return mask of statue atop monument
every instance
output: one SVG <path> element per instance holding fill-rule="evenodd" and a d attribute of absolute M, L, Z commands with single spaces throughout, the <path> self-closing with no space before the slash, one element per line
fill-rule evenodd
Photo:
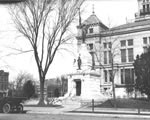
<path fill-rule="evenodd" d="M 82 61 L 80 57 L 80 54 L 77 60 L 78 68 L 78 70 L 81 70 L 81 67 Z"/>

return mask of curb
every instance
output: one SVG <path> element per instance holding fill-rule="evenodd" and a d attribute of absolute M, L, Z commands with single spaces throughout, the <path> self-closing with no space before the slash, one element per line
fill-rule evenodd
<path fill-rule="evenodd" d="M 138 115 L 128 114 L 113 114 L 109 113 L 109 115 L 106 111 L 105 113 L 103 112 L 104 113 L 100 112 L 102 113 L 98 112 L 94 113 L 90 112 L 78 111 L 80 112 L 72 112 L 68 111 L 64 112 L 57 112 L 59 113 L 55 112 L 51 112 L 43 111 L 45 112 L 41 111 L 28 111 L 27 114 L 47 114 L 62 115 L 75 115 L 88 116 L 103 117 L 111 118 L 109 117 L 114 118 L 138 118 L 136 119 L 140 118 L 138 119 L 143 118 L 147 119 L 150 118 L 150 115 L 140 115 L 136 114 Z"/>

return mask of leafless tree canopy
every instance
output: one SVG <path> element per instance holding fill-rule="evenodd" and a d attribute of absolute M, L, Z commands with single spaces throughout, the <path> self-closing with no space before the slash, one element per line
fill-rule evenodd
<path fill-rule="evenodd" d="M 58 48 L 59 47 L 67 42 L 70 38 L 71 37 L 67 38 L 68 37 L 66 34 L 69 26 L 73 21 L 77 12 L 78 8 L 80 4 L 78 1 L 74 0 L 29 0 L 22 3 L 17 4 L 14 10 L 14 6 L 11 10 L 13 17 L 13 19 L 19 32 L 23 34 L 30 42 L 34 51 L 37 64 L 39 68 L 43 70 L 43 74 L 46 74 L 49 67 L 49 66 L 53 60 L 55 54 Z"/>
<path fill-rule="evenodd" d="M 27 1 L 23 2 L 17 4 L 10 7 L 10 12 L 12 16 L 14 22 L 18 31 L 29 41 L 34 52 L 35 61 L 36 61 L 39 73 L 40 82 L 44 83 L 47 72 L 51 64 L 58 49 L 69 41 L 71 37 L 70 38 L 69 31 L 69 27 L 74 20 L 78 12 L 78 8 L 80 7 L 84 0 L 25 0 Z"/>
<path fill-rule="evenodd" d="M 21 88 L 22 89 L 24 83 L 28 81 L 29 80 L 35 81 L 34 80 L 34 79 L 32 75 L 26 72 L 24 72 L 20 71 L 22 72 L 18 73 L 17 77 L 15 79 L 16 89 L 20 89 Z"/>

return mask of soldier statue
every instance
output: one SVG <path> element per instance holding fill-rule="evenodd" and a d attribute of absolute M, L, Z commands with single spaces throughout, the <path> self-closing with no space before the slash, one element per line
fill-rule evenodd
<path fill-rule="evenodd" d="M 82 61 L 79 55 L 77 62 L 78 66 L 78 70 L 81 70 L 81 67 Z"/>

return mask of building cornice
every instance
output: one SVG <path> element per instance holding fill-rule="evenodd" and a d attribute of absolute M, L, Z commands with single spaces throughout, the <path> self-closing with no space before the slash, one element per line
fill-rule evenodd
<path fill-rule="evenodd" d="M 131 63 L 120 63 L 118 64 L 114 63 L 114 69 L 119 68 L 117 69 L 121 68 L 125 68 L 129 67 L 133 68 L 133 62 L 129 62 Z M 109 64 L 103 64 L 103 67 L 100 69 L 111 69 L 111 65 Z"/>
<path fill-rule="evenodd" d="M 98 77 L 100 77 L 100 74 L 96 73 L 88 72 L 78 72 L 74 73 L 71 73 L 66 75 L 73 76 L 77 76 L 81 75 L 84 76 L 88 75 Z"/>
<path fill-rule="evenodd" d="M 111 36 L 120 35 L 133 33 L 145 31 L 149 31 L 150 29 L 150 25 L 145 25 L 147 26 L 142 26 L 138 27 L 140 26 L 134 28 L 130 28 L 122 29 L 115 30 L 107 31 L 100 33 L 100 36 L 104 37 Z"/>
<path fill-rule="evenodd" d="M 147 26 L 144 26 L 133 28 L 120 29 L 116 30 L 107 31 L 103 31 L 99 33 L 95 34 L 88 34 L 87 33 L 86 38 L 101 37 L 106 37 L 120 35 L 128 34 L 133 33 L 145 31 L 150 31 L 150 25 L 145 25 Z M 79 40 L 83 38 L 80 36 L 75 37 Z"/>

